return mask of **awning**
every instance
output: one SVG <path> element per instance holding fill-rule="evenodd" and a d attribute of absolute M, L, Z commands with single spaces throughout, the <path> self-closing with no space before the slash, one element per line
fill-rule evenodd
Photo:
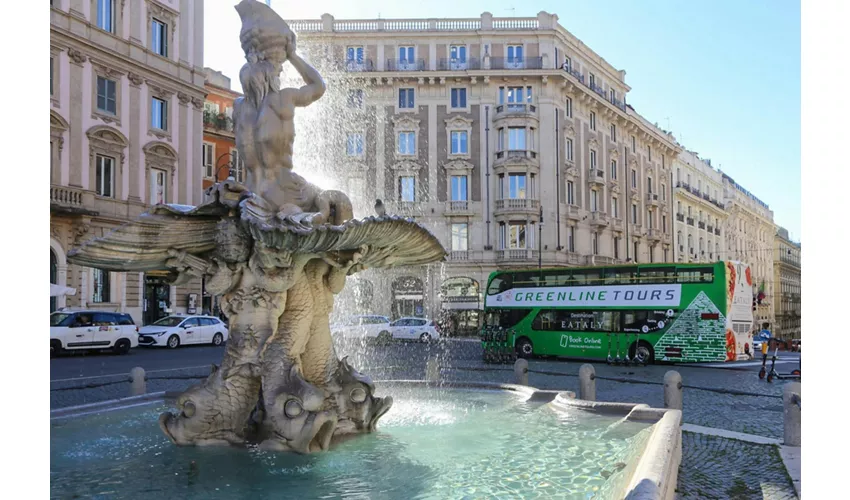
<path fill-rule="evenodd" d="M 50 288 L 50 296 L 53 297 L 67 295 L 76 295 L 76 289 L 57 285 L 51 283 Z"/>

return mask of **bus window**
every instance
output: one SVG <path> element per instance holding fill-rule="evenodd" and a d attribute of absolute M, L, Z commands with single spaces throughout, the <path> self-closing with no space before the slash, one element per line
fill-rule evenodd
<path fill-rule="evenodd" d="M 619 331 L 618 312 L 614 311 L 592 311 L 558 310 L 540 310 L 532 323 L 532 329 L 540 331 L 562 331 L 585 332 L 614 332 Z"/>
<path fill-rule="evenodd" d="M 681 268 L 677 270 L 677 283 L 694 283 L 699 281 L 699 272 L 692 269 L 681 269 Z"/>
<path fill-rule="evenodd" d="M 539 280 L 539 273 L 531 271 L 532 272 L 518 272 L 514 273 L 513 278 L 513 283 L 516 288 L 530 287 L 534 287 L 538 286 Z"/>
<path fill-rule="evenodd" d="M 532 323 L 532 330 L 547 331 L 555 330 L 557 316 L 559 311 L 553 310 L 541 310 L 534 319 Z"/>
<path fill-rule="evenodd" d="M 636 267 L 618 267 L 607 270 L 606 276 L 610 276 L 613 283 L 624 284 L 631 284 L 633 281 L 633 276 L 636 276 L 638 271 Z"/>
<path fill-rule="evenodd" d="M 695 270 L 699 275 L 699 280 L 703 283 L 712 283 L 714 278 L 714 272 L 712 268 L 700 268 Z"/>
<path fill-rule="evenodd" d="M 569 282 L 570 276 L 570 272 L 567 270 L 561 270 L 557 271 L 549 271 L 543 274 L 545 286 L 566 286 Z"/>
<path fill-rule="evenodd" d="M 512 280 L 510 274 L 500 274 L 495 277 L 491 280 L 487 290 L 488 295 L 495 295 L 508 290 L 512 288 Z"/>
<path fill-rule="evenodd" d="M 583 269 L 577 269 L 572 271 L 572 280 L 571 284 L 575 286 L 579 286 L 586 285 L 586 274 L 587 270 Z"/>
<path fill-rule="evenodd" d="M 639 270 L 640 280 L 641 283 L 667 283 L 672 281 L 675 282 L 676 272 L 675 268 L 671 267 L 654 267 L 652 268 L 642 268 Z"/>
<path fill-rule="evenodd" d="M 487 326 L 494 327 L 510 328 L 513 327 L 526 317 L 530 311 L 527 309 L 495 309 L 487 312 L 485 320 Z"/>
<path fill-rule="evenodd" d="M 598 285 L 603 283 L 599 270 L 589 270 L 585 275 L 586 285 Z"/>
<path fill-rule="evenodd" d="M 625 311 L 621 312 L 622 322 L 622 331 L 627 332 L 638 332 L 646 324 L 647 314 L 647 310 L 639 310 L 635 311 Z"/>

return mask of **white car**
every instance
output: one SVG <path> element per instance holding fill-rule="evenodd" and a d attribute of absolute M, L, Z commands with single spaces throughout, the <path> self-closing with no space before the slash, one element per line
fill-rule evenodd
<path fill-rule="evenodd" d="M 361 315 L 359 316 L 352 316 L 344 319 L 338 323 L 331 325 L 331 331 L 334 336 L 340 337 L 348 339 L 355 338 L 390 338 L 390 321 L 388 317 L 377 315 Z"/>
<path fill-rule="evenodd" d="M 51 356 L 57 355 L 66 350 L 110 349 L 119 354 L 126 354 L 133 348 L 138 346 L 138 328 L 130 315 L 126 313 L 108 312 L 92 310 L 82 310 L 78 311 L 57 311 L 50 315 L 51 344 Z"/>
<path fill-rule="evenodd" d="M 161 319 L 149 325 L 143 327 L 139 330 L 138 341 L 139 345 L 148 346 L 164 346 L 174 349 L 181 345 L 202 344 L 210 344 L 218 347 L 228 340 L 228 330 L 224 323 L 217 317 L 192 315 L 193 316 L 172 315 Z"/>
<path fill-rule="evenodd" d="M 409 317 L 403 317 L 389 324 L 389 332 L 392 339 L 417 340 L 423 342 L 428 342 L 440 339 L 440 332 L 435 322 L 423 318 Z"/>

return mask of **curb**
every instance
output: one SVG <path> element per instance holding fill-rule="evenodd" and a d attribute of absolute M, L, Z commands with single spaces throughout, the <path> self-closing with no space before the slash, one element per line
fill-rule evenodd
<path fill-rule="evenodd" d="M 86 414 L 124 408 L 144 404 L 163 399 L 166 393 L 162 391 L 137 396 L 133 396 L 92 403 L 81 405 L 67 407 L 51 410 L 50 415 L 51 420 L 53 419 L 74 416 L 80 416 Z"/>

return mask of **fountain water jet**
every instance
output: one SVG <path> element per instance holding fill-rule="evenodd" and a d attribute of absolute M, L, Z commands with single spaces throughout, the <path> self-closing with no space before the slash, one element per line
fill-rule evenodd
<path fill-rule="evenodd" d="M 309 106 L 323 95 L 326 87 L 319 73 L 295 52 L 295 35 L 275 12 L 257 0 L 243 0 L 235 7 L 242 20 L 240 39 L 247 61 L 240 74 L 245 95 L 233 104 L 237 148 L 248 172 L 245 185 L 229 180 L 211 187 L 207 194 L 210 200 L 200 206 L 158 205 L 138 219 L 69 252 L 70 262 L 111 271 L 169 270 L 173 286 L 205 276 L 209 292 L 222 296 L 222 309 L 230 320 L 230 337 L 223 360 L 204 382 L 188 389 L 178 399 L 179 414 L 163 413 L 158 421 L 163 432 L 177 445 L 224 445 L 257 442 L 267 449 L 308 453 L 327 449 L 333 436 L 374 431 L 378 420 L 392 407 L 392 397 L 376 398 L 374 383 L 336 355 L 329 326 L 334 295 L 342 291 L 347 276 L 365 269 L 426 264 L 444 259 L 445 250 L 432 234 L 412 220 L 386 215 L 354 220 L 350 198 L 341 191 L 320 189 L 293 172 L 294 108 Z M 307 83 L 302 88 L 279 88 L 279 74 L 287 60 Z"/>

